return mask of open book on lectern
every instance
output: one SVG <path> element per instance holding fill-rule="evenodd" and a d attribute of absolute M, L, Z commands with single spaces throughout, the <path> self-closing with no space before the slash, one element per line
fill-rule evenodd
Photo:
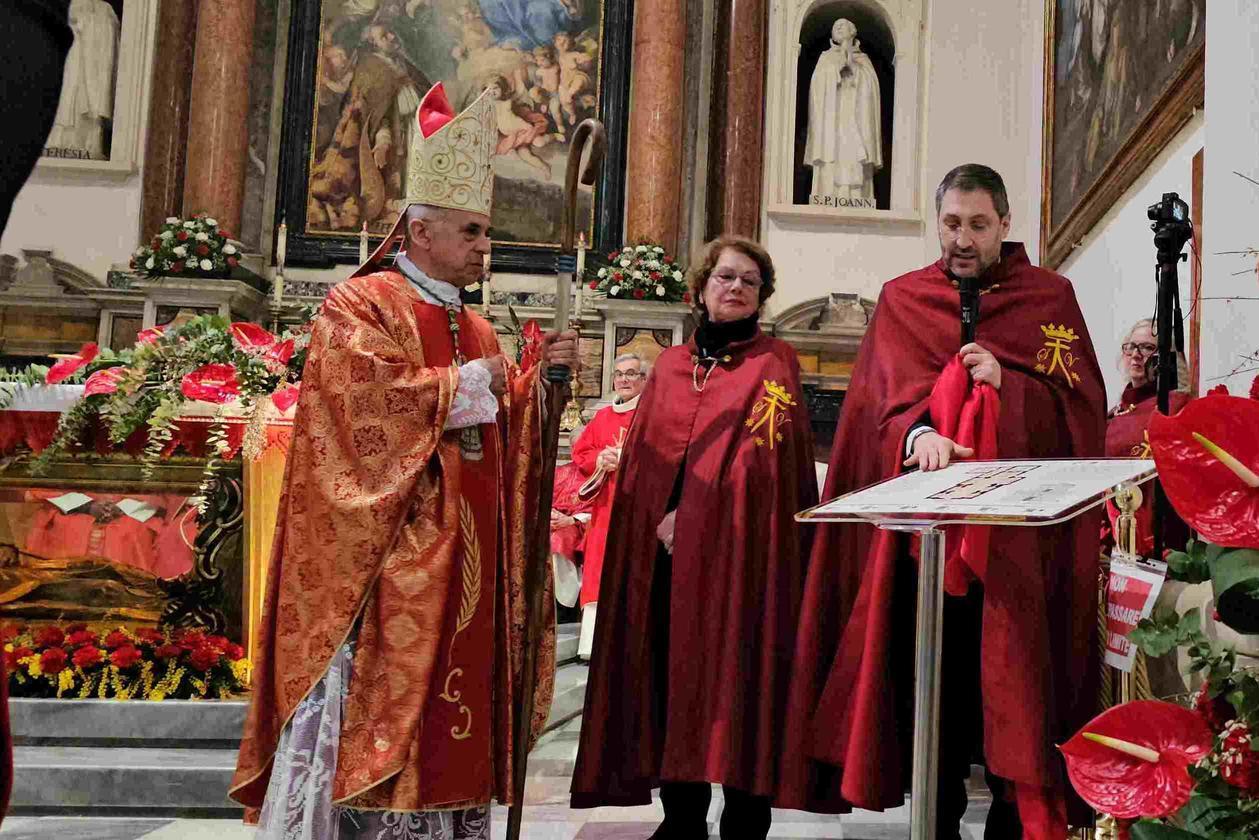
<path fill-rule="evenodd" d="M 943 521 L 1016 525 L 1045 525 L 1063 521 L 1105 501 L 1120 485 L 1145 483 L 1156 475 L 1155 462 L 1143 459 L 1052 459 L 1032 460 L 958 461 L 941 470 L 908 472 L 826 502 L 796 515 L 800 522 L 832 522 Z"/>

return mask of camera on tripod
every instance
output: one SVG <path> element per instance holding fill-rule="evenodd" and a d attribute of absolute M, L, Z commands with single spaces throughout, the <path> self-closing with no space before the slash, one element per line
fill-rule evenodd
<path fill-rule="evenodd" d="M 1185 243 L 1192 238 L 1193 230 L 1189 215 L 1189 205 L 1174 192 L 1163 194 L 1162 199 L 1148 208 L 1147 215 L 1151 222 L 1151 229 L 1155 232 L 1154 240 L 1162 262 L 1179 260 Z"/>

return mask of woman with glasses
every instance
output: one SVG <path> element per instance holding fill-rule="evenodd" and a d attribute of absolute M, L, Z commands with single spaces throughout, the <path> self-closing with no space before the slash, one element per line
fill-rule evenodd
<path fill-rule="evenodd" d="M 1157 343 L 1151 319 L 1142 319 L 1131 328 L 1121 344 L 1120 368 L 1128 382 L 1118 403 L 1109 413 L 1107 424 L 1106 453 L 1107 457 L 1150 458 L 1150 449 L 1146 432 L 1151 418 L 1157 409 L 1157 384 L 1155 375 L 1157 362 Z M 1187 365 L 1183 356 L 1178 354 L 1177 362 L 1178 386 L 1170 395 L 1169 410 L 1173 414 L 1179 411 L 1189 399 Z M 1147 499 L 1138 512 L 1138 528 L 1139 547 L 1146 556 L 1154 549 L 1151 522 L 1152 499 Z M 1183 549 L 1188 538 L 1188 529 L 1170 510 L 1163 530 L 1165 546 L 1179 550 Z M 1118 511 L 1111 506 L 1112 520 Z"/>
<path fill-rule="evenodd" d="M 578 658 L 587 662 L 591 656 L 605 546 L 611 518 L 611 510 L 623 446 L 636 413 L 640 394 L 645 386 L 649 368 L 638 354 L 623 354 L 614 360 L 612 387 L 617 396 L 613 404 L 602 408 L 594 417 L 573 446 L 572 461 L 588 478 L 579 490 L 580 497 L 591 501 L 591 521 L 584 545 L 582 579 L 580 602 L 582 613 L 578 650 Z"/>
<path fill-rule="evenodd" d="M 759 840 L 769 830 L 797 615 L 803 588 L 808 536 L 792 517 L 815 502 L 817 491 L 810 424 L 794 349 L 759 330 L 759 312 L 774 290 L 774 268 L 766 251 L 750 240 L 727 235 L 708 244 L 688 278 L 700 325 L 687 344 L 666 350 L 658 358 L 621 457 L 599 596 L 600 607 L 572 795 L 573 807 L 650 804 L 652 789 L 660 788 L 665 817 L 653 839 L 707 839 L 711 784 L 723 785 L 721 837 Z"/>

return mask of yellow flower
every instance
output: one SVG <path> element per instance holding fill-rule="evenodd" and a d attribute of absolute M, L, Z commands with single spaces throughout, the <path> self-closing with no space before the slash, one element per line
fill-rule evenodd
<path fill-rule="evenodd" d="M 69 669 L 63 669 L 58 676 L 58 697 L 64 692 L 72 689 L 74 684 L 74 673 Z"/>
<path fill-rule="evenodd" d="M 42 675 L 42 670 L 39 657 L 35 656 L 31 656 L 21 661 L 26 664 L 30 676 L 34 677 L 38 677 Z"/>

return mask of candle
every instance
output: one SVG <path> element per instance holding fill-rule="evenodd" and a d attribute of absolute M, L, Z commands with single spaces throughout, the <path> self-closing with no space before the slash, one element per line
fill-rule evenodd
<path fill-rule="evenodd" d="M 276 258 L 277 273 L 282 274 L 284 269 L 286 253 L 287 226 L 282 218 L 277 237 Z"/>
<path fill-rule="evenodd" d="M 277 307 L 281 306 L 284 287 L 284 279 L 282 273 L 277 271 L 274 278 L 273 285 L 273 305 Z"/>
<path fill-rule="evenodd" d="M 576 271 L 575 275 L 576 285 L 573 319 L 580 322 L 583 305 L 583 290 L 585 286 L 585 277 L 584 273 L 587 244 L 584 232 L 580 232 L 578 237 Z"/>
<path fill-rule="evenodd" d="M 360 233 L 359 250 L 359 261 L 360 265 L 364 264 L 368 261 L 369 255 L 369 245 L 367 224 L 364 220 Z"/>
<path fill-rule="evenodd" d="M 481 280 L 482 302 L 482 311 L 487 317 L 490 313 L 491 295 L 491 255 L 487 252 L 483 258 L 483 272 Z"/>

